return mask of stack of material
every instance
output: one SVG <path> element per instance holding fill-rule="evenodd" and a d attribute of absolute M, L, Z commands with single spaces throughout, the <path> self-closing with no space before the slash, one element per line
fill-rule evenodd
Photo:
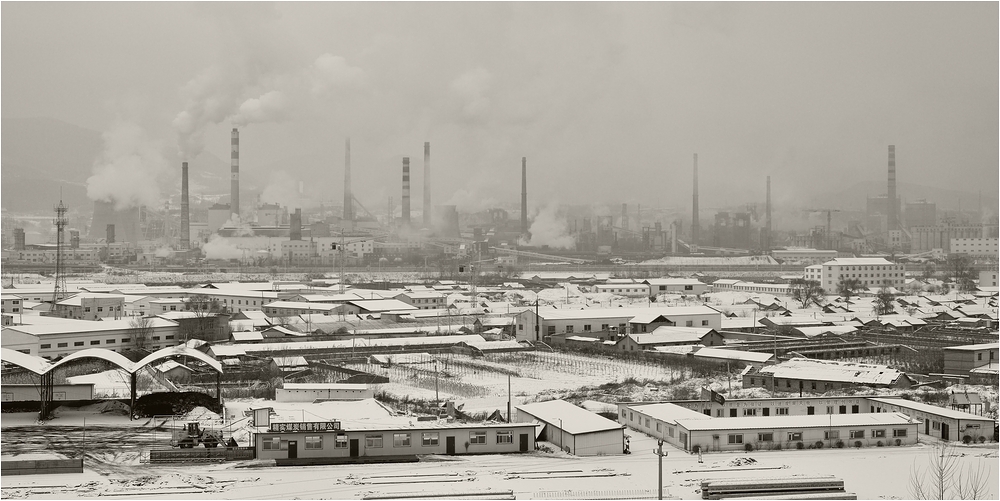
<path fill-rule="evenodd" d="M 709 480 L 702 481 L 701 486 L 702 499 L 719 499 L 742 498 L 767 499 L 829 499 L 852 500 L 857 499 L 856 494 L 846 492 L 843 480 L 830 476 L 819 477 L 795 477 L 750 479 L 746 478 Z"/>

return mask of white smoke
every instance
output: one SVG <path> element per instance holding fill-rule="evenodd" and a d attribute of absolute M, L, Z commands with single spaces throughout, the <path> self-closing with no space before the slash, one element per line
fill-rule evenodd
<path fill-rule="evenodd" d="M 483 68 L 476 68 L 461 75 L 451 82 L 451 88 L 459 97 L 462 101 L 462 110 L 465 117 L 470 118 L 481 118 L 489 112 L 491 107 L 491 99 L 485 95 L 490 88 L 492 77 L 491 73 Z"/>
<path fill-rule="evenodd" d="M 529 240 L 520 240 L 518 244 L 529 246 L 548 246 L 554 248 L 575 249 L 575 239 L 569 235 L 565 219 L 559 216 L 557 203 L 550 203 L 533 215 L 533 219 L 529 229 L 530 236 Z"/>
<path fill-rule="evenodd" d="M 202 250 L 205 254 L 207 259 L 220 259 L 224 260 L 233 259 L 239 259 L 243 257 L 243 250 L 230 243 L 226 238 L 216 235 L 212 235 L 209 241 L 202 246 Z"/>
<path fill-rule="evenodd" d="M 257 123 L 281 122 L 312 108 L 312 99 L 321 98 L 338 88 L 362 86 L 365 77 L 363 69 L 351 66 L 342 56 L 323 54 L 306 68 L 286 73 L 275 69 L 222 68 L 218 66 L 209 68 L 187 83 L 182 90 L 188 101 L 186 107 L 173 119 L 173 126 L 178 135 L 178 145 L 182 158 L 194 158 L 204 148 L 203 134 L 207 126 L 228 121 L 238 128 Z"/>
<path fill-rule="evenodd" d="M 296 183 L 286 171 L 282 170 L 271 173 L 266 186 L 260 196 L 261 203 L 276 203 L 282 206 L 289 207 L 295 207 L 300 205 L 300 197 Z"/>
<path fill-rule="evenodd" d="M 156 249 L 154 253 L 155 257 L 164 258 L 169 258 L 173 254 L 173 250 L 169 248 L 165 247 L 161 247 Z"/>
<path fill-rule="evenodd" d="M 116 211 L 143 205 L 154 207 L 160 203 L 160 193 L 156 180 L 168 167 L 162 152 L 162 146 L 149 138 L 141 127 L 134 123 L 119 121 L 108 131 L 103 134 L 104 148 L 93 167 L 93 174 L 87 179 L 87 196 L 92 200 L 101 200 L 114 203 Z"/>

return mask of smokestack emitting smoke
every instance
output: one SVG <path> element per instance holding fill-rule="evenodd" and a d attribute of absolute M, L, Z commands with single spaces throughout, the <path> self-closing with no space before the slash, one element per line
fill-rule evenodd
<path fill-rule="evenodd" d="M 698 156 L 695 152 L 693 159 L 693 208 L 691 233 L 692 237 L 692 245 L 698 245 L 700 235 L 699 218 L 698 187 Z"/>
<path fill-rule="evenodd" d="M 430 172 L 430 142 L 424 142 L 424 174 L 423 209 L 423 222 L 425 227 L 430 228 L 432 223 L 431 218 L 432 211 L 431 206 L 431 195 Z"/>
<path fill-rule="evenodd" d="M 526 157 L 522 157 L 522 179 L 521 202 L 521 232 L 523 237 L 527 238 L 528 232 L 527 199 L 526 163 Z"/>
<path fill-rule="evenodd" d="M 344 183 L 344 197 L 343 218 L 346 220 L 354 220 L 353 201 L 353 197 L 351 189 L 350 139 L 348 137 L 345 142 L 345 160 Z"/>
<path fill-rule="evenodd" d="M 894 145 L 888 145 L 888 188 L 887 231 L 897 230 L 897 223 L 896 186 L 896 176 L 895 153 L 895 149 Z"/>
<path fill-rule="evenodd" d="M 772 224 L 771 188 L 771 181 L 770 176 L 767 176 L 766 181 L 766 213 L 765 236 L 765 240 L 763 248 L 765 252 L 769 251 L 771 246 Z"/>
<path fill-rule="evenodd" d="M 236 223 L 240 214 L 239 197 L 239 133 L 237 128 L 232 128 L 231 145 L 232 149 L 231 154 L 231 214 L 235 216 L 234 223 Z"/>
<path fill-rule="evenodd" d="M 409 157 L 403 157 L 402 174 L 402 213 L 403 225 L 410 225 L 410 174 Z"/>
<path fill-rule="evenodd" d="M 181 216 L 180 243 L 179 247 L 182 249 L 187 249 L 190 247 L 189 204 L 188 171 L 188 162 L 182 162 L 182 169 L 181 205 Z"/>

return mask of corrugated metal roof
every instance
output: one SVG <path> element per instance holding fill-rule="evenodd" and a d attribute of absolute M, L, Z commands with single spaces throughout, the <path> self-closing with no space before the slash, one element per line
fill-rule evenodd
<path fill-rule="evenodd" d="M 765 353 L 749 352 L 745 351 L 724 349 L 705 347 L 695 352 L 695 356 L 698 357 L 722 359 L 754 362 L 759 363 L 764 363 L 771 359 L 773 355 Z"/>
<path fill-rule="evenodd" d="M 762 368 L 759 373 L 771 375 L 777 378 L 845 382 L 855 384 L 873 384 L 888 385 L 897 380 L 904 373 L 888 367 L 878 365 L 800 358 L 795 358 L 777 365 Z"/>
<path fill-rule="evenodd" d="M 65 322 L 14 326 L 7 328 L 23 333 L 42 336 L 43 335 L 72 334 L 118 330 L 126 330 L 131 328 L 132 319 L 126 318 L 117 320 L 90 321 L 86 320 L 69 320 Z M 179 324 L 170 320 L 157 317 L 149 317 L 149 328 L 161 328 L 174 327 Z"/>
<path fill-rule="evenodd" d="M 634 318 L 640 315 L 663 315 L 668 317 L 672 316 L 720 314 L 720 312 L 707 306 L 696 306 L 692 307 L 664 307 L 642 308 L 594 308 L 578 310 L 558 309 L 544 309 L 539 311 L 539 316 L 545 320 L 564 320 L 598 318 Z"/>
<path fill-rule="evenodd" d="M 895 397 L 866 397 L 868 400 L 888 405 L 894 405 L 898 407 L 954 419 L 973 420 L 995 422 L 992 419 L 960 411 Z"/>
<path fill-rule="evenodd" d="M 516 406 L 517 412 L 523 412 L 548 423 L 552 426 L 560 428 L 569 434 L 582 434 L 613 430 L 621 430 L 623 425 L 586 410 L 563 400 L 553 400 Z"/>
<path fill-rule="evenodd" d="M 671 403 L 659 403 L 655 404 L 629 406 L 630 410 L 642 413 L 652 418 L 660 420 L 669 423 L 676 423 L 679 419 L 692 420 L 697 420 L 712 419 L 711 416 Z"/>
<path fill-rule="evenodd" d="M 802 415 L 740 417 L 701 419 L 684 419 L 678 420 L 678 424 L 691 431 L 763 429 L 769 430 L 778 429 L 842 427 L 851 426 L 898 426 L 910 424 L 920 424 L 919 420 L 912 420 L 907 416 L 901 413 L 860 413 L 856 414 Z"/>

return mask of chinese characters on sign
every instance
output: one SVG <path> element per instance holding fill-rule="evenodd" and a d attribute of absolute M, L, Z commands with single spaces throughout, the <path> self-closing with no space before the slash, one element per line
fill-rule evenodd
<path fill-rule="evenodd" d="M 269 431 L 274 432 L 326 431 L 333 431 L 340 430 L 340 421 L 333 421 L 331 422 L 292 422 L 270 423 Z"/>

